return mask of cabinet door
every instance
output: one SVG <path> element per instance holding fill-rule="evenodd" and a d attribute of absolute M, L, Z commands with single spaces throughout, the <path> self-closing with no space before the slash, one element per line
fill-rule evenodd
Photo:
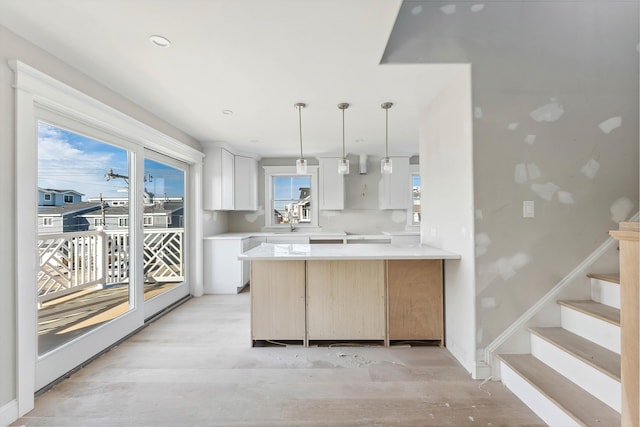
<path fill-rule="evenodd" d="M 226 150 L 222 149 L 221 158 L 221 196 L 222 210 L 234 210 L 234 155 Z"/>
<path fill-rule="evenodd" d="M 343 210 L 345 201 L 344 190 L 344 175 L 338 174 L 338 163 L 341 158 L 321 158 L 319 161 L 319 209 L 324 210 Z"/>
<path fill-rule="evenodd" d="M 443 340 L 443 287 L 442 260 L 388 260 L 387 264 L 388 284 L 388 324 L 390 340 Z"/>
<path fill-rule="evenodd" d="M 258 170 L 257 161 L 249 157 L 235 156 L 234 171 L 234 182 L 235 210 L 248 211 L 253 211 L 257 210 L 257 190 Z"/>
<path fill-rule="evenodd" d="M 242 239 L 237 239 L 204 239 L 204 251 L 203 255 L 204 259 L 204 291 L 208 294 L 235 294 L 244 285 L 242 276 L 243 262 L 237 259 L 242 250 Z"/>
<path fill-rule="evenodd" d="M 379 186 L 379 205 L 380 209 L 409 209 L 411 205 L 412 186 L 409 159 L 408 157 L 392 157 L 392 173 L 382 175 Z"/>
<path fill-rule="evenodd" d="M 233 154 L 219 147 L 205 149 L 205 154 L 203 172 L 203 208 L 209 210 L 232 210 L 234 206 L 234 158 Z"/>
<path fill-rule="evenodd" d="M 251 330 L 252 340 L 305 340 L 305 261 L 285 260 L 282 261 L 252 261 L 251 296 Z"/>

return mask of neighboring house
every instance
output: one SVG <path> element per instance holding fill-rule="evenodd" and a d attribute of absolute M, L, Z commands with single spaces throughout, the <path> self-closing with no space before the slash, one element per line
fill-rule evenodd
<path fill-rule="evenodd" d="M 145 228 L 179 228 L 184 226 L 184 210 L 183 201 L 161 201 L 153 204 L 144 206 L 144 211 L 143 222 Z M 94 211 L 86 213 L 82 215 L 83 219 L 89 224 L 89 230 L 93 230 L 103 225 L 110 230 L 124 229 L 128 228 L 129 222 L 129 206 L 119 204 L 116 206 L 105 206 L 104 211 L 104 224 L 103 221 L 103 215 L 101 211 Z"/>
<path fill-rule="evenodd" d="M 38 234 L 49 234 L 56 233 L 85 231 L 89 230 L 89 223 L 83 215 L 93 211 L 100 212 L 100 203 L 92 202 L 78 202 L 59 206 L 38 206 Z"/>
<path fill-rule="evenodd" d="M 65 206 L 63 205 L 82 202 L 82 197 L 85 195 L 74 190 L 69 190 L 47 189 L 39 187 L 38 190 L 38 206 Z"/>

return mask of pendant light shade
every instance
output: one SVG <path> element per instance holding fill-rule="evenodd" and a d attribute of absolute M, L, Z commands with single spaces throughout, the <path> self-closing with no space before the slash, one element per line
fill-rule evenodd
<path fill-rule="evenodd" d="M 301 114 L 301 110 L 306 107 L 306 103 L 297 103 L 293 105 L 298 109 L 299 121 L 300 148 L 300 158 L 296 160 L 296 174 L 307 174 L 307 160 L 303 157 L 302 140 L 302 135 Z"/>
<path fill-rule="evenodd" d="M 385 111 L 385 157 L 381 161 L 381 174 L 392 174 L 392 161 L 389 157 L 388 150 L 388 110 L 394 105 L 390 102 L 386 102 L 380 105 Z"/>
<path fill-rule="evenodd" d="M 344 121 L 345 113 L 345 109 L 349 108 L 349 103 L 341 103 L 337 105 L 339 109 L 342 110 L 342 153 L 343 155 L 341 159 L 338 164 L 338 173 L 342 175 L 349 174 L 349 161 L 346 157 L 345 146 L 345 119 Z"/>

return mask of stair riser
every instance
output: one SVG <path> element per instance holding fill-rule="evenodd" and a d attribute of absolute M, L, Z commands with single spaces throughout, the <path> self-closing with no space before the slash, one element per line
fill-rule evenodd
<path fill-rule="evenodd" d="M 620 309 L 620 286 L 619 284 L 592 278 L 591 281 L 591 299 L 597 302 L 616 308 Z"/>
<path fill-rule="evenodd" d="M 561 326 L 571 332 L 591 341 L 616 353 L 620 354 L 620 327 L 570 308 L 565 306 L 561 306 Z"/>
<path fill-rule="evenodd" d="M 567 414 L 517 373 L 512 370 L 509 366 L 501 361 L 500 366 L 502 381 L 513 393 L 546 423 L 551 426 L 581 426 L 574 419 Z"/>
<path fill-rule="evenodd" d="M 586 363 L 547 341 L 534 334 L 531 334 L 531 354 L 612 408 L 618 412 L 621 412 L 621 386 L 619 382 L 590 365 Z"/>

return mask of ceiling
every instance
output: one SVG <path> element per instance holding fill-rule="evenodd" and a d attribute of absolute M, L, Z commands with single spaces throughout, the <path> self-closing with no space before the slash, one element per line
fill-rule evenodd
<path fill-rule="evenodd" d="M 266 157 L 296 157 L 299 152 L 298 115 L 293 103 L 304 102 L 308 105 L 301 113 L 305 157 L 341 153 L 342 119 L 337 103 L 347 102 L 352 105 L 344 112 L 347 153 L 382 156 L 385 142 L 385 118 L 381 103 L 389 100 L 395 104 L 389 111 L 389 155 L 418 154 L 418 121 L 420 112 L 451 79 L 453 65 L 421 65 L 379 64 L 401 4 L 400 0 L 6 0 L 0 0 L 0 24 L 6 27 L 137 104 L 201 142 L 222 142 L 238 150 Z M 150 44 L 149 37 L 156 33 L 172 41 L 170 48 L 160 48 Z M 234 114 L 223 114 L 223 110 L 231 110 Z"/>

